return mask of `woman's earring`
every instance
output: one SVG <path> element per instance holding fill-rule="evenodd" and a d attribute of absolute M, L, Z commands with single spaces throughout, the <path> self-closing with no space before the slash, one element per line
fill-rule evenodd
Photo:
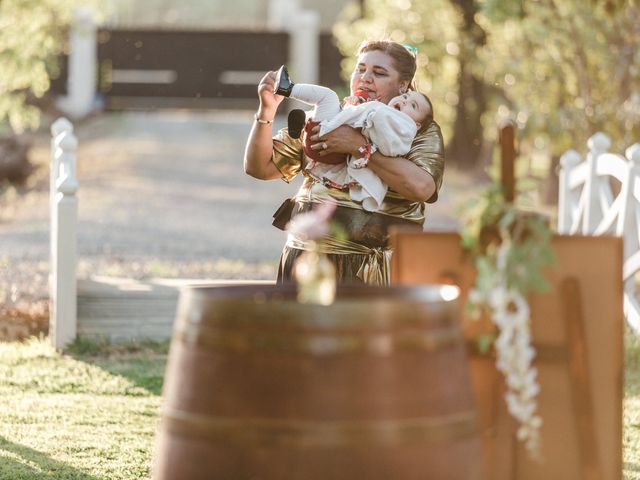
<path fill-rule="evenodd" d="M 401 94 L 405 94 L 407 91 L 407 87 L 403 86 L 401 88 L 400 86 L 399 93 Z"/>

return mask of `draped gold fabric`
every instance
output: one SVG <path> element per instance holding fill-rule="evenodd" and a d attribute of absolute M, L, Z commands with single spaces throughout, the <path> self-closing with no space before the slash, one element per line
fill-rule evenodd
<path fill-rule="evenodd" d="M 367 284 L 376 285 L 390 285 L 390 270 L 392 249 L 384 247 L 373 248 L 358 243 L 347 240 L 341 240 L 331 237 L 323 237 L 319 242 L 306 242 L 292 235 L 289 235 L 286 246 L 300 250 L 314 250 L 324 254 L 337 255 L 355 255 L 359 256 L 360 260 L 356 275 L 358 279 Z"/>
<path fill-rule="evenodd" d="M 361 204 L 352 200 L 348 190 L 340 190 L 328 187 L 305 174 L 306 159 L 300 139 L 291 139 L 286 128 L 279 131 L 273 138 L 273 150 L 272 161 L 281 173 L 284 180 L 289 182 L 300 172 L 305 176 L 303 183 L 295 197 L 297 203 L 309 205 L 334 200 L 338 206 L 357 210 L 364 215 L 382 215 L 387 225 L 393 224 L 395 220 L 408 221 L 417 227 L 423 225 L 425 218 L 425 202 L 408 200 L 390 188 L 379 210 L 373 214 L 362 210 Z M 388 285 L 390 280 L 390 269 L 391 250 L 383 245 L 373 246 L 351 239 L 345 241 L 329 238 L 321 242 L 321 251 L 330 255 L 337 266 L 341 281 L 360 281 L 373 284 Z M 435 181 L 436 191 L 427 203 L 436 202 L 444 171 L 444 144 L 438 123 L 432 122 L 425 130 L 418 133 L 406 158 L 414 163 L 431 175 Z M 282 281 L 290 281 L 293 264 L 300 251 L 309 249 L 309 245 L 297 239 L 290 237 L 284 249 L 278 279 Z"/>

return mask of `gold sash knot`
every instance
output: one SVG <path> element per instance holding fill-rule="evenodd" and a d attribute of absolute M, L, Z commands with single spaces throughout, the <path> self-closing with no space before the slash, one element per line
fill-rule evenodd
<path fill-rule="evenodd" d="M 333 237 L 326 236 L 312 242 L 303 240 L 289 233 L 286 245 L 291 248 L 308 251 L 315 251 L 326 254 L 343 255 L 358 255 L 362 256 L 362 262 L 357 273 L 357 277 L 367 284 L 386 286 L 390 284 L 390 267 L 391 263 L 392 249 L 387 247 L 370 247 L 348 240 L 340 240 Z"/>

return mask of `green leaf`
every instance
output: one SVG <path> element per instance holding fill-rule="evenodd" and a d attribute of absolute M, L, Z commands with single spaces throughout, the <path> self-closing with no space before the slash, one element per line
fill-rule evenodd
<path fill-rule="evenodd" d="M 0 123 L 8 123 L 14 133 L 20 133 L 25 130 L 37 128 L 40 120 L 40 109 L 31 99 L 42 97 L 49 89 L 51 84 L 51 76 L 59 70 L 57 63 L 67 39 L 68 30 L 76 11 L 81 7 L 93 10 L 97 21 L 105 7 L 106 0 L 1 0 L 0 5 L 0 82 Z"/>
<path fill-rule="evenodd" d="M 496 338 L 494 334 L 479 334 L 476 338 L 476 344 L 478 351 L 482 354 L 487 354 L 491 348 Z"/>

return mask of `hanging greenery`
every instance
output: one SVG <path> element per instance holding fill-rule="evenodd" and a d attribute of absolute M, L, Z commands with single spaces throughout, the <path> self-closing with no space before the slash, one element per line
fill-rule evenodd
<path fill-rule="evenodd" d="M 543 420 L 537 415 L 537 403 L 536 398 L 540 388 L 536 380 L 537 370 L 531 365 L 536 354 L 531 342 L 530 323 L 530 310 L 527 299 L 529 292 L 548 290 L 548 285 L 542 273 L 544 267 L 554 262 L 554 256 L 550 241 L 551 235 L 547 220 L 539 215 L 519 209 L 512 203 L 505 200 L 501 187 L 492 187 L 466 212 L 462 237 L 463 248 L 472 251 L 477 271 L 476 282 L 469 296 L 470 306 L 475 318 L 486 314 L 496 327 L 497 334 L 491 335 L 490 339 L 496 353 L 496 367 L 504 375 L 507 388 L 505 398 L 509 412 L 519 423 L 517 435 L 534 458 L 540 457 L 540 439 L 539 430 Z M 486 336 L 479 339 L 486 344 Z"/>
<path fill-rule="evenodd" d="M 475 258 L 478 274 L 476 288 L 485 295 L 495 272 L 494 262 L 501 239 L 510 239 L 512 244 L 508 259 L 507 279 L 510 285 L 526 295 L 529 291 L 545 291 L 549 286 L 542 273 L 542 268 L 555 260 L 550 243 L 551 232 L 548 219 L 533 211 L 529 211 L 505 200 L 501 186 L 492 186 L 478 198 L 473 198 L 473 204 L 466 208 L 463 221 L 462 242 L 465 249 L 471 251 Z"/>

